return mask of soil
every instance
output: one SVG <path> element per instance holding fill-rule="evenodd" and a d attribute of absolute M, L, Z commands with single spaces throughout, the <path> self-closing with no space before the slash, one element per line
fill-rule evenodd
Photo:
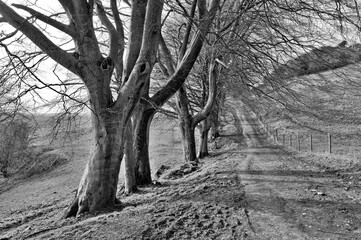
<path fill-rule="evenodd" d="M 244 139 L 239 135 L 225 134 L 214 142 L 212 156 L 201 160 L 198 167 L 182 165 L 180 142 L 175 130 L 177 126 L 158 121 L 152 128 L 151 135 L 154 143 L 151 154 L 153 161 L 153 172 L 160 167 L 159 176 L 154 185 L 141 187 L 138 193 L 128 196 L 119 196 L 122 203 L 121 208 L 109 210 L 92 215 L 87 214 L 76 218 L 62 219 L 64 212 L 74 195 L 87 157 L 87 134 L 83 135 L 72 151 L 64 148 L 62 153 L 68 156 L 67 162 L 51 171 L 35 175 L 23 180 L 13 181 L 11 187 L 3 188 L 0 192 L 0 239 L 361 239 L 361 173 L 358 168 L 338 170 L 337 164 L 327 165 L 327 161 L 319 162 L 317 157 L 300 155 L 275 143 L 250 110 L 243 106 L 242 111 L 238 113 L 242 121 Z M 175 147 L 175 153 L 167 143 Z"/>

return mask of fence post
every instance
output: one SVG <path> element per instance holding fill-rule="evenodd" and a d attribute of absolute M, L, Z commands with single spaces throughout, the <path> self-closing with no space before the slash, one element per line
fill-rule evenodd
<path fill-rule="evenodd" d="M 283 140 L 282 141 L 284 147 L 285 145 L 285 134 L 283 134 Z"/>
<path fill-rule="evenodd" d="M 278 142 L 278 128 L 277 130 L 276 128 L 275 133 L 276 142 Z"/>
<path fill-rule="evenodd" d="M 314 135 L 310 134 L 310 152 L 313 152 L 313 136 Z"/>
<path fill-rule="evenodd" d="M 300 138 L 298 133 L 297 132 L 297 137 L 298 147 L 298 151 L 301 151 Z"/>
<path fill-rule="evenodd" d="M 292 136 L 293 136 L 291 132 L 290 137 L 290 145 L 291 149 L 293 145 L 292 142 Z"/>
<path fill-rule="evenodd" d="M 331 133 L 328 133 L 328 151 L 331 155 L 332 151 L 332 138 Z"/>

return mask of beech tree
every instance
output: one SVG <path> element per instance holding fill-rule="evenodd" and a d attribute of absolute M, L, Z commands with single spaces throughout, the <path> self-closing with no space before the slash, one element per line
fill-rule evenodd
<path fill-rule="evenodd" d="M 218 14 L 213 25 L 204 50 L 201 57 L 208 60 L 196 65 L 194 70 L 187 83 L 178 90 L 174 106 L 176 106 L 183 146 L 184 157 L 186 162 L 191 162 L 196 163 L 197 157 L 203 157 L 208 154 L 208 147 L 207 143 L 209 130 L 211 125 L 211 120 L 217 122 L 217 114 L 214 110 L 214 106 L 217 101 L 216 97 L 217 95 L 216 84 L 220 68 L 223 67 L 218 64 L 225 65 L 221 60 L 224 54 L 219 48 L 222 45 L 218 42 L 223 38 L 232 37 L 232 31 L 237 25 L 242 12 L 250 9 L 256 6 L 248 1 L 222 1 L 218 9 Z M 168 65 L 177 61 L 171 54 L 172 53 L 179 57 L 183 56 L 185 40 L 189 37 L 187 29 L 191 28 L 195 24 L 192 17 L 191 17 L 186 25 L 184 33 L 180 29 L 177 34 L 183 36 L 182 42 L 172 36 L 177 30 L 173 28 L 167 31 L 171 36 L 163 36 L 166 40 L 161 42 L 163 58 L 166 59 L 162 68 L 165 75 L 172 71 L 173 67 Z M 201 135 L 199 151 L 197 156 L 194 132 L 197 125 L 199 126 Z M 189 6 L 191 16 L 194 14 L 194 6 Z M 198 82 L 202 83 L 197 87 L 196 75 L 201 76 Z M 202 92 L 201 97 L 194 93 L 197 91 Z M 171 42 L 174 44 L 167 46 L 166 42 Z M 195 74 L 196 71 L 204 73 L 202 74 Z M 185 12 L 185 7 L 181 9 Z"/>
<path fill-rule="evenodd" d="M 51 17 L 24 5 L 14 4 L 13 7 L 24 10 L 30 14 L 30 18 L 24 18 L 11 7 L 1 0 L 0 7 L 1 22 L 6 22 L 26 36 L 42 51 L 59 64 L 80 78 L 87 89 L 92 116 L 93 138 L 92 153 L 86 167 L 75 198 L 66 214 L 67 217 L 77 215 L 88 211 L 91 212 L 113 206 L 116 202 L 116 194 L 120 164 L 123 156 L 123 150 L 125 127 L 139 99 L 139 94 L 147 83 L 156 59 L 156 50 L 161 29 L 161 16 L 164 3 L 160 0 L 151 1 L 141 0 L 132 2 L 131 9 L 131 33 L 138 36 L 129 37 L 128 53 L 125 58 L 124 73 L 123 68 L 124 31 L 116 0 L 110 0 L 111 16 L 107 14 L 101 1 L 87 1 L 83 0 L 65 1 L 60 0 L 59 2 L 68 19 L 67 25 Z M 31 19 L 39 20 L 68 35 L 76 51 L 72 53 L 63 49 L 29 20 Z M 100 47 L 95 28 L 95 14 L 107 31 L 109 38 L 106 48 L 108 52 L 104 54 L 104 48 Z M 121 80 L 118 91 L 114 94 L 111 89 L 112 79 L 114 71 Z"/>
<path fill-rule="evenodd" d="M 36 9 L 25 5 L 13 4 L 14 8 L 27 12 L 29 16 L 25 19 L 16 11 L 4 2 L 0 0 L 0 22 L 9 24 L 14 27 L 16 33 L 20 32 L 29 39 L 45 54 L 73 74 L 80 78 L 88 93 L 89 106 L 91 110 L 94 141 L 91 155 L 80 183 L 75 199 L 66 213 L 66 217 L 73 216 L 89 211 L 91 212 L 112 206 L 117 203 L 116 194 L 119 170 L 125 147 L 126 170 L 130 173 L 135 157 L 137 184 L 151 183 L 148 148 L 149 125 L 158 107 L 163 105 L 182 85 L 189 73 L 199 53 L 215 15 L 220 1 L 214 0 L 209 3 L 205 0 L 193 1 L 193 5 L 197 7 L 198 17 L 198 25 L 190 41 L 184 44 L 185 49 L 184 56 L 180 59 L 173 73 L 169 75 L 167 83 L 149 99 L 150 76 L 157 57 L 158 42 L 161 30 L 161 16 L 163 8 L 163 1 L 133 0 L 130 5 L 129 28 L 129 35 L 125 31 L 116 0 L 111 0 L 109 8 L 104 6 L 102 1 L 60 1 L 59 2 L 65 13 L 60 12 L 52 15 L 47 15 Z M 50 26 L 66 35 L 66 40 L 59 44 L 58 40 L 38 26 Z M 133 181 L 127 181 L 128 189 L 135 187 Z M 133 174 L 125 174 L 127 180 L 131 180 Z M 126 138 L 133 131 L 134 139 Z M 167 2 L 167 6 L 173 6 L 173 2 Z M 68 24 L 61 23 L 67 18 Z M 166 14 L 163 22 L 168 20 Z M 133 115 L 133 123 L 129 122 Z M 62 16 L 61 21 L 56 18 Z"/>
<path fill-rule="evenodd" d="M 187 25 L 184 36 L 182 39 L 182 55 L 178 55 L 178 60 L 176 63 L 173 56 L 177 56 L 177 53 L 170 51 L 166 41 L 161 37 L 159 44 L 159 53 L 160 55 L 158 63 L 163 65 L 167 72 L 166 77 L 166 83 L 150 96 L 148 84 L 141 94 L 141 100 L 133 115 L 135 121 L 133 125 L 134 129 L 134 142 L 135 170 L 136 183 L 140 185 L 152 183 L 149 159 L 149 128 L 152 120 L 156 112 L 180 89 L 187 78 L 202 48 L 206 36 L 210 29 L 217 12 L 221 0 L 213 0 L 208 3 L 204 0 L 197 1 L 191 1 L 192 9 L 192 13 L 184 12 L 185 21 Z M 180 1 L 174 2 L 167 2 L 168 9 L 174 12 L 183 6 Z M 196 21 L 198 25 L 193 30 L 189 21 Z M 191 20 L 191 16 L 195 16 Z"/>
<path fill-rule="evenodd" d="M 216 59 L 212 59 L 210 64 L 207 64 L 209 74 L 207 74 L 209 86 L 208 89 L 208 95 L 205 103 L 202 107 L 196 114 L 192 115 L 191 113 L 189 100 L 187 96 L 186 87 L 184 86 L 178 91 L 177 96 L 177 102 L 178 116 L 182 139 L 184 156 L 186 162 L 196 162 L 197 160 L 196 149 L 195 134 L 194 132 L 196 127 L 199 123 L 207 118 L 211 112 L 215 101 L 217 90 L 216 85 L 217 87 L 216 81 L 218 73 L 218 62 L 216 62 Z M 201 137 L 201 140 L 207 141 L 206 129 L 204 125 Z M 203 151 L 205 146 L 203 141 Z M 205 87 L 202 91 L 206 91 Z M 202 150 L 202 142 L 200 147 Z"/>

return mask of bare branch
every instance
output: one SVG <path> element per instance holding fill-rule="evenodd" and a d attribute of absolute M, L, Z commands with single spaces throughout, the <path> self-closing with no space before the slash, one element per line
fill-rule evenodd
<path fill-rule="evenodd" d="M 198 124 L 198 123 L 206 118 L 210 113 L 212 109 L 215 102 L 217 91 L 217 84 L 216 84 L 218 76 L 218 62 L 214 60 L 210 65 L 209 68 L 209 73 L 208 77 L 209 85 L 209 92 L 207 102 L 201 111 L 192 118 L 192 121 L 194 125 Z"/>
<path fill-rule="evenodd" d="M 152 96 L 152 100 L 159 105 L 163 105 L 183 84 L 190 72 L 201 50 L 204 40 L 204 38 L 208 32 L 210 28 L 217 11 L 219 4 L 220 0 L 213 0 L 211 4 L 208 12 L 203 18 L 199 26 L 198 32 L 194 35 L 190 45 L 182 60 L 179 64 L 175 72 L 168 80 L 167 84 L 161 89 Z"/>
<path fill-rule="evenodd" d="M 174 73 L 175 71 L 174 62 L 173 58 L 172 58 L 170 50 L 169 50 L 163 37 L 161 33 L 160 36 L 160 50 L 161 55 L 165 60 L 165 65 L 167 69 L 169 75 L 175 74 Z"/>
<path fill-rule="evenodd" d="M 47 24 L 48 24 L 61 31 L 69 35 L 74 38 L 76 37 L 76 32 L 74 28 L 70 25 L 66 25 L 60 22 L 55 20 L 50 17 L 43 14 L 29 7 L 19 4 L 11 4 L 15 7 L 22 10 L 26 11 L 36 18 L 42 21 Z"/>
<path fill-rule="evenodd" d="M 193 23 L 193 19 L 195 14 L 195 10 L 197 5 L 197 0 L 193 0 L 191 8 L 191 12 L 188 20 L 186 29 L 182 44 L 180 50 L 179 57 L 179 61 L 181 61 L 184 55 L 185 54 L 189 39 L 192 25 Z"/>
<path fill-rule="evenodd" d="M 46 53 L 53 59 L 60 64 L 72 72 L 77 74 L 77 69 L 75 68 L 76 64 L 76 59 L 70 54 L 60 48 L 50 40 L 38 29 L 32 24 L 31 24 L 22 17 L 6 4 L 0 0 L 0 13 L 7 21 L 11 25 L 15 28 L 22 32 L 34 43 L 42 50 Z"/>
<path fill-rule="evenodd" d="M 114 20 L 118 34 L 118 55 L 116 59 L 114 59 L 117 77 L 116 75 L 117 80 L 118 78 L 117 82 L 120 87 L 121 84 L 121 80 L 123 72 L 123 59 L 125 44 L 125 38 L 124 29 L 122 21 L 119 16 L 120 16 L 120 14 L 117 7 L 117 0 L 111 0 L 111 7 L 114 19 Z"/>
<path fill-rule="evenodd" d="M 122 84 L 126 83 L 137 60 L 141 48 L 142 42 L 144 25 L 146 9 L 147 4 L 148 0 L 134 0 L 132 3 L 133 6 L 132 9 L 130 22 L 128 42 L 126 58 L 124 69 Z"/>
<path fill-rule="evenodd" d="M 33 70 L 28 67 L 18 55 L 12 54 L 6 45 L 0 43 L 0 47 L 1 45 L 6 51 L 8 55 L 18 60 L 27 72 L 35 79 L 44 86 L 40 87 L 35 85 L 31 86 L 26 90 L 21 93 L 17 98 L 19 98 L 24 95 L 31 91 L 33 91 L 37 89 L 44 89 L 46 88 L 51 90 L 58 94 L 66 97 L 71 100 L 80 104 L 84 104 L 86 107 L 90 109 L 91 108 L 85 104 L 87 103 L 81 102 L 77 99 L 72 97 L 69 95 L 54 88 L 56 86 L 63 86 L 67 85 L 63 83 L 59 84 L 50 84 L 45 82 L 38 77 L 33 71 Z M 74 86 L 74 84 L 71 85 Z"/>
<path fill-rule="evenodd" d="M 163 0 L 155 0 L 150 3 L 148 2 L 147 6 L 145 19 L 144 23 L 144 33 L 141 42 L 141 48 L 139 52 L 139 56 L 129 77 L 129 81 L 124 82 L 116 103 L 114 106 L 114 108 L 120 107 L 121 102 L 122 104 L 122 99 L 128 99 L 128 102 L 135 107 L 135 105 L 139 100 L 141 94 L 140 94 L 144 87 L 149 84 L 150 76 L 154 65 L 156 61 L 156 55 L 157 47 L 159 43 L 159 35 L 161 31 L 161 15 L 163 8 Z M 129 101 L 130 98 L 133 101 Z M 132 110 L 131 108 L 128 109 Z"/>
<path fill-rule="evenodd" d="M 110 40 L 109 54 L 108 55 L 113 61 L 114 62 L 118 60 L 117 58 L 118 54 L 118 33 L 116 29 L 112 23 L 110 21 L 106 15 L 106 13 L 102 4 L 100 0 L 97 0 L 95 4 L 96 4 L 96 10 L 99 18 L 101 22 L 106 28 L 109 34 Z"/>

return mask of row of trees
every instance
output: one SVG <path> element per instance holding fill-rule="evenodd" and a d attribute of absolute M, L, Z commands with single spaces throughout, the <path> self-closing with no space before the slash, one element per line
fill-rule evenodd
<path fill-rule="evenodd" d="M 168 112 L 173 108 L 178 118 L 183 141 L 185 161 L 196 163 L 198 158 L 208 154 L 207 144 L 208 132 L 212 126 L 212 136 L 218 136 L 219 117 L 229 97 L 237 95 L 261 111 L 270 100 L 281 102 L 292 94 L 286 80 L 295 76 L 278 77 L 281 71 L 273 70 L 285 68 L 287 61 L 316 46 L 322 46 L 325 38 L 329 39 L 334 32 L 327 32 L 326 29 L 341 30 L 358 27 L 353 25 L 358 20 L 357 1 L 344 3 L 330 0 L 305 1 L 209 0 L 178 1 L 146 0 L 121 1 L 80 0 L 60 1 L 54 12 L 44 12 L 45 7 L 35 0 L 33 5 L 15 4 L 11 7 L 3 1 L 0 2 L 0 26 L 12 25 L 12 30 L 2 30 L 0 43 L 6 55 L 1 62 L 5 79 L 18 89 L 18 94 L 4 102 L 21 106 L 21 97 L 30 93 L 38 100 L 45 97 L 38 91 L 46 87 L 61 95 L 67 111 L 86 106 L 91 111 L 93 131 L 92 151 L 74 200 L 67 212 L 68 217 L 109 207 L 117 203 L 116 194 L 120 165 L 123 159 L 126 170 L 126 192 L 133 192 L 138 185 L 151 183 L 149 159 L 149 127 L 154 116 L 158 111 Z M 58 83 L 38 77 L 37 71 L 43 62 L 49 58 L 56 62 L 54 73 L 68 71 L 65 79 L 57 74 Z M 202 142 L 197 155 L 194 133 L 196 126 L 200 127 Z M 303 67 L 304 71 L 298 75 L 309 74 L 309 68 Z M 87 100 L 83 94 L 84 90 L 87 94 Z M 21 10 L 27 17 L 22 17 Z M 255 101 L 257 95 L 262 97 Z"/>

